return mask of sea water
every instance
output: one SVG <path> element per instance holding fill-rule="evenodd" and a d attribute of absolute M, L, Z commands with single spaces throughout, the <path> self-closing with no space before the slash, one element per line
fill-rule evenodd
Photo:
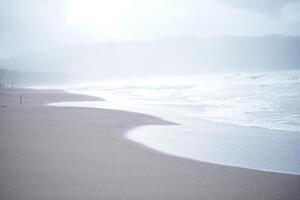
<path fill-rule="evenodd" d="M 165 153 L 208 162 L 255 169 L 300 174 L 300 71 L 290 71 L 215 74 L 204 75 L 161 77 L 106 81 L 99 81 L 75 85 L 64 86 L 63 88 L 71 92 L 87 94 L 104 98 L 107 102 L 87 102 L 65 103 L 64 106 L 72 105 L 88 107 L 98 107 L 127 110 L 154 115 L 179 124 L 178 126 L 148 126 L 135 129 L 126 134 L 128 138 Z"/>

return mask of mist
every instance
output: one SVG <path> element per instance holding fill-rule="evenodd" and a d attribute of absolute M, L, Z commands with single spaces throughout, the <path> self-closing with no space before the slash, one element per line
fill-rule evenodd
<path fill-rule="evenodd" d="M 1 26 L 0 35 L 0 69 L 15 70 L 22 72 L 30 72 L 59 74 L 63 81 L 75 80 L 79 81 L 88 80 L 169 75 L 233 72 L 244 71 L 256 71 L 298 69 L 300 61 L 298 57 L 300 46 L 299 38 L 300 28 L 300 2 L 295 0 L 279 0 L 270 2 L 269 0 L 247 2 L 226 0 L 177 1 L 138 1 L 128 0 L 124 1 L 116 0 L 111 1 L 79 0 L 70 1 L 30 0 L 1 1 L 0 12 L 0 22 Z"/>
<path fill-rule="evenodd" d="M 300 0 L 0 0 L 0 200 L 200 200 L 300 200 Z"/>

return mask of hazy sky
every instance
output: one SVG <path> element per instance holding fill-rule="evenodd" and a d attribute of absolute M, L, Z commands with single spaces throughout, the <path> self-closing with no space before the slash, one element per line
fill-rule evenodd
<path fill-rule="evenodd" d="M 1 0 L 0 5 L 0 57 L 13 55 L 65 44 L 115 40 L 148 40 L 171 37 L 186 36 L 194 36 L 237 35 L 256 35 L 273 34 L 300 35 L 300 0 L 105 0 Z"/>

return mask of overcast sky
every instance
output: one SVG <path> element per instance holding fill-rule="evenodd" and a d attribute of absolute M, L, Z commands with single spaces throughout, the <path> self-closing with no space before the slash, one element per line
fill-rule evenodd
<path fill-rule="evenodd" d="M 100 41 L 123 40 L 149 40 L 172 37 L 191 36 L 241 35 L 258 35 L 273 34 L 300 35 L 300 0 L 0 0 L 0 57 L 4 57 L 38 50 L 60 45 L 66 45 L 72 43 L 88 43 Z"/>

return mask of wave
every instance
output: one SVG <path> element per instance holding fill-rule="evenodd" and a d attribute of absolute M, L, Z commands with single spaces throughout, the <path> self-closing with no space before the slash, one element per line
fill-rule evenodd
<path fill-rule="evenodd" d="M 233 73 L 202 75 L 167 77 L 144 78 L 112 81 L 100 81 L 78 85 L 68 86 L 69 90 L 103 97 L 103 98 L 113 102 L 124 101 L 131 103 L 170 105 L 189 105 L 202 107 L 201 112 L 198 110 L 194 112 L 189 110 L 181 114 L 191 117 L 198 117 L 217 122 L 246 126 L 251 126 L 295 132 L 300 132 L 300 70 L 294 70 L 292 71 L 262 72 L 248 73 Z"/>

